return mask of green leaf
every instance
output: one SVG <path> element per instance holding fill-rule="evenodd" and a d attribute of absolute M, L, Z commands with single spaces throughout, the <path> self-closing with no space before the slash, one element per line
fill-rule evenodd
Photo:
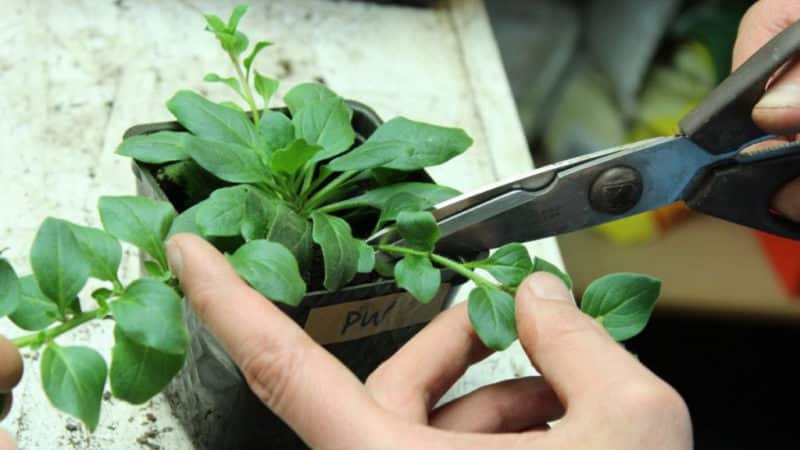
<path fill-rule="evenodd" d="M 177 233 L 191 233 L 202 237 L 204 234 L 203 230 L 196 224 L 196 216 L 198 212 L 202 207 L 202 202 L 201 202 L 182 212 L 175 218 L 167 235 L 167 239 Z"/>
<path fill-rule="evenodd" d="M 437 185 L 432 183 L 414 182 L 402 182 L 368 191 L 360 195 L 331 205 L 355 207 L 369 206 L 378 209 L 382 209 L 391 198 L 399 194 L 404 193 L 410 194 L 424 199 L 429 203 L 433 205 L 454 197 L 461 193 L 457 190 L 444 186 Z"/>
<path fill-rule="evenodd" d="M 99 229 L 68 223 L 73 234 L 77 240 L 82 253 L 90 265 L 90 275 L 95 278 L 107 281 L 116 281 L 122 254 L 122 248 L 118 240 L 105 231 Z"/>
<path fill-rule="evenodd" d="M 9 315 L 9 319 L 18 327 L 29 331 L 36 331 L 44 329 L 57 320 L 58 316 L 58 306 L 41 291 L 35 278 L 32 274 L 19 278 L 20 288 L 20 301 L 13 313 Z"/>
<path fill-rule="evenodd" d="M 518 286 L 528 275 L 534 271 L 534 266 L 527 249 L 522 244 L 516 243 L 511 243 L 498 248 L 489 258 L 471 264 L 472 266 L 481 268 L 488 271 L 491 275 L 503 284 L 509 286 Z"/>
<path fill-rule="evenodd" d="M 114 332 L 115 342 L 112 351 L 112 356 L 109 376 L 112 393 L 115 397 L 133 404 L 142 404 L 163 390 L 182 367 L 185 359 L 185 353 L 177 354 L 165 353 L 139 344 L 126 336 L 119 326 L 115 326 Z"/>
<path fill-rule="evenodd" d="M 241 88 L 239 81 L 234 77 L 222 77 L 215 73 L 209 73 L 204 76 L 203 80 L 207 82 L 220 83 L 225 84 L 241 96 L 244 97 Z"/>
<path fill-rule="evenodd" d="M 136 245 L 155 259 L 164 267 L 168 267 L 163 242 L 166 237 L 176 213 L 173 208 L 168 202 L 133 196 L 120 196 L 116 197 L 104 196 L 99 199 L 98 209 L 104 228 L 113 236 L 123 241 Z"/>
<path fill-rule="evenodd" d="M 282 202 L 275 202 L 272 209 L 268 213 L 269 216 L 267 230 L 265 237 L 267 240 L 281 244 L 291 251 L 295 257 L 301 270 L 306 270 L 310 269 L 312 254 L 312 227 L 307 218 L 302 217 L 298 214 L 289 206 Z"/>
<path fill-rule="evenodd" d="M 418 300 L 423 303 L 430 302 L 435 296 L 439 289 L 441 281 L 441 277 L 440 270 L 433 267 L 429 258 L 421 256 L 411 255 L 407 255 L 395 265 L 394 274 L 398 286 L 406 290 Z"/>
<path fill-rule="evenodd" d="M 598 320 L 615 340 L 620 341 L 628 339 L 636 335 L 643 330 L 649 319 L 660 292 L 661 283 L 658 279 L 645 275 L 633 273 L 618 273 L 607 275 L 593 281 L 586 289 L 582 297 L 581 306 L 582 311 Z"/>
<path fill-rule="evenodd" d="M 53 344 L 47 346 L 41 358 L 41 370 L 42 384 L 47 397 L 56 408 L 80 419 L 90 431 L 94 431 L 97 427 L 103 391 L 107 374 L 107 366 L 102 356 L 91 348 L 77 346 L 67 347 L 60 347 Z"/>
<path fill-rule="evenodd" d="M 241 235 L 247 241 L 264 238 L 266 232 L 268 215 L 274 208 L 273 203 L 279 202 L 279 200 L 269 198 L 262 192 L 254 189 L 249 192 L 245 199 L 243 207 L 241 229 Z"/>
<path fill-rule="evenodd" d="M 295 306 L 301 301 L 306 291 L 305 283 L 300 275 L 295 258 L 287 248 L 280 244 L 263 240 L 254 240 L 241 246 L 233 255 L 229 256 L 229 261 L 242 278 L 248 282 L 252 287 L 271 300 Z"/>
<path fill-rule="evenodd" d="M 180 123 L 197 137 L 208 140 L 236 144 L 247 147 L 256 147 L 258 140 L 257 132 L 253 123 L 244 113 L 212 102 L 195 92 L 183 90 L 175 94 L 167 103 L 168 108 Z"/>
<path fill-rule="evenodd" d="M 241 234 L 243 225 L 247 217 L 248 208 L 252 206 L 249 201 L 249 196 L 255 196 L 255 202 L 263 201 L 263 197 L 254 187 L 247 185 L 239 185 L 230 187 L 218 189 L 212 193 L 210 197 L 197 205 L 198 209 L 194 221 L 205 236 L 237 236 Z"/>
<path fill-rule="evenodd" d="M 379 228 L 384 224 L 396 220 L 400 213 L 407 211 L 423 211 L 431 208 L 433 205 L 424 198 L 408 193 L 398 193 L 389 199 L 381 209 L 381 214 L 375 228 Z"/>
<path fill-rule="evenodd" d="M 266 41 L 258 41 L 255 45 L 248 56 L 244 59 L 243 64 L 248 74 L 255 58 L 260 52 L 263 49 L 267 47 L 272 45 L 272 42 Z"/>
<path fill-rule="evenodd" d="M 98 288 L 91 293 L 92 298 L 96 300 L 98 303 L 104 301 L 108 300 L 113 295 L 113 291 L 107 288 Z"/>
<path fill-rule="evenodd" d="M 305 139 L 308 143 L 320 145 L 324 149 L 314 156 L 313 161 L 321 161 L 338 155 L 349 149 L 355 140 L 355 133 L 351 124 L 351 118 L 352 112 L 341 98 L 336 97 L 313 102 L 306 103 L 292 118 L 295 129 L 296 137 Z"/>
<path fill-rule="evenodd" d="M 191 156 L 200 166 L 220 179 L 234 183 L 253 183 L 262 182 L 267 179 L 267 170 L 256 151 L 250 148 L 235 144 L 208 140 L 197 138 L 191 138 L 188 148 L 188 152 Z"/>
<path fill-rule="evenodd" d="M 470 292 L 468 299 L 468 314 L 471 322 L 482 342 L 489 348 L 500 351 L 505 349 L 517 339 L 515 316 L 515 306 L 513 297 L 507 293 L 496 288 L 482 287 L 477 287 Z"/>
<path fill-rule="evenodd" d="M 77 240 L 72 232 L 68 223 L 61 220 L 48 217 L 41 226 L 35 238 L 30 255 L 31 265 L 40 288 L 48 298 L 56 302 L 60 311 L 66 314 L 66 308 L 78 294 L 88 279 L 90 272 L 90 265 L 84 256 Z"/>
<path fill-rule="evenodd" d="M 376 260 L 375 253 L 374 249 L 363 240 L 357 240 L 358 245 L 359 249 L 359 257 L 357 271 L 359 273 L 369 273 L 375 268 Z"/>
<path fill-rule="evenodd" d="M 165 269 L 160 266 L 161 265 L 151 260 L 146 260 L 148 261 L 144 261 L 143 266 L 146 273 L 152 277 L 159 279 L 165 275 Z"/>
<path fill-rule="evenodd" d="M 535 257 L 534 259 L 532 272 L 537 272 L 541 271 L 548 272 L 557 276 L 564 282 L 568 289 L 573 290 L 573 283 L 569 275 L 564 272 L 553 264 L 539 257 Z"/>
<path fill-rule="evenodd" d="M 142 162 L 154 164 L 158 164 L 188 159 L 189 155 L 186 149 L 188 142 L 189 134 L 184 132 L 162 131 L 150 134 L 134 136 L 124 139 L 120 145 L 115 149 L 117 154 L 130 157 Z"/>
<path fill-rule="evenodd" d="M 12 313 L 18 306 L 22 297 L 20 282 L 14 269 L 6 259 L 0 257 L 0 318 Z"/>
<path fill-rule="evenodd" d="M 270 153 L 287 146 L 294 140 L 294 127 L 290 119 L 282 113 L 277 111 L 265 111 L 259 122 L 258 130 L 261 137 L 261 141 Z"/>
<path fill-rule="evenodd" d="M 134 281 L 129 285 L 118 299 L 109 304 L 117 324 L 126 335 L 138 344 L 171 354 L 181 354 L 185 352 L 189 341 L 189 335 L 183 323 L 181 305 L 181 299 L 175 291 L 163 282 L 150 278 L 143 278 Z"/>
<path fill-rule="evenodd" d="M 235 6 L 229 18 L 227 26 L 227 31 L 233 31 L 237 30 L 239 22 L 241 18 L 246 12 L 248 8 L 248 4 L 240 4 Z"/>
<path fill-rule="evenodd" d="M 358 269 L 360 252 L 357 240 L 353 238 L 349 224 L 341 218 L 318 212 L 314 212 L 311 216 L 313 223 L 313 239 L 322 249 L 325 273 L 324 284 L 325 288 L 331 291 L 335 291 L 344 286 L 351 281 Z"/>
<path fill-rule="evenodd" d="M 410 154 L 413 148 L 409 143 L 400 141 L 393 140 L 381 142 L 372 142 L 368 141 L 343 155 L 338 157 L 330 162 L 328 166 L 331 170 L 336 171 L 363 170 L 382 166 L 392 161 Z"/>
<path fill-rule="evenodd" d="M 322 150 L 322 146 L 310 144 L 301 138 L 295 140 L 288 146 L 273 153 L 270 159 L 269 167 L 272 173 L 283 173 L 289 176 L 293 176 L 304 167 L 306 163 L 312 159 L 314 155 Z"/>
<path fill-rule="evenodd" d="M 406 246 L 418 250 L 429 252 L 433 250 L 436 242 L 440 236 L 440 231 L 433 215 L 429 212 L 420 212 L 404 211 L 397 215 L 397 229 L 404 241 Z"/>
<path fill-rule="evenodd" d="M 214 32 L 222 32 L 226 31 L 227 27 L 226 23 L 219 17 L 215 15 L 209 14 L 204 16 L 208 25 L 207 30 Z"/>
<path fill-rule="evenodd" d="M 294 87 L 287 92 L 283 99 L 289 109 L 291 114 L 294 115 L 309 103 L 317 103 L 323 100 L 333 98 L 338 98 L 338 95 L 324 85 L 316 83 L 304 83 Z"/>
<path fill-rule="evenodd" d="M 238 104 L 232 101 L 223 101 L 218 104 L 235 110 L 239 112 L 243 112 L 244 114 L 244 109 Z"/>
<path fill-rule="evenodd" d="M 277 91 L 279 84 L 278 80 L 270 78 L 261 74 L 257 71 L 254 71 L 254 79 L 253 81 L 255 89 L 263 99 L 265 109 L 268 105 L 271 97 Z"/>
<path fill-rule="evenodd" d="M 226 31 L 222 32 L 213 32 L 219 40 L 223 49 L 234 56 L 237 57 L 243 53 L 248 47 L 249 41 L 246 35 L 239 31 Z"/>
<path fill-rule="evenodd" d="M 383 167 L 407 171 L 412 171 L 440 164 L 464 152 L 474 141 L 461 129 L 444 127 L 413 121 L 400 117 L 390 120 L 382 125 L 368 138 L 367 142 L 376 143 L 390 141 L 400 141 L 408 144 L 413 148 L 411 152 L 396 159 L 384 165 Z"/>

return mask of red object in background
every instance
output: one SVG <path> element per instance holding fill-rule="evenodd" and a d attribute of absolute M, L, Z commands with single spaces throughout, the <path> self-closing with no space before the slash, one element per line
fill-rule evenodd
<path fill-rule="evenodd" d="M 762 232 L 756 232 L 757 236 L 775 271 L 781 280 L 786 291 L 791 295 L 796 296 L 800 296 L 800 241 L 793 240 L 776 236 Z"/>

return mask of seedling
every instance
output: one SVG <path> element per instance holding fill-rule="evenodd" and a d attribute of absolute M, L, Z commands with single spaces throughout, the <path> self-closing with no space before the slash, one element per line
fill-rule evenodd
<path fill-rule="evenodd" d="M 33 273 L 19 278 L 7 260 L 0 259 L 0 316 L 33 333 L 13 339 L 18 348 L 42 349 L 41 369 L 44 392 L 55 407 L 82 420 L 90 431 L 96 428 L 107 377 L 114 397 L 139 405 L 160 392 L 182 367 L 190 339 L 181 314 L 182 293 L 167 264 L 164 241 L 175 232 L 191 232 L 201 235 L 228 253 L 229 261 L 245 281 L 272 301 L 297 306 L 312 284 L 334 292 L 352 282 L 358 273 L 373 279 L 391 278 L 420 302 L 430 302 L 440 289 L 442 269 L 448 269 L 475 282 L 468 300 L 469 318 L 482 341 L 491 349 L 504 350 L 515 340 L 514 295 L 521 281 L 532 272 L 548 270 L 572 286 L 568 276 L 542 258 L 531 259 L 525 247 L 517 243 L 505 245 L 483 260 L 457 261 L 434 252 L 440 229 L 430 211 L 435 204 L 459 194 L 453 189 L 432 183 L 401 181 L 409 173 L 445 162 L 467 150 L 473 140 L 461 129 L 443 127 L 399 117 L 387 121 L 365 140 L 358 139 L 351 123 L 352 111 L 343 99 L 322 84 L 300 84 L 282 97 L 288 111 L 259 109 L 254 91 L 266 109 L 279 83 L 253 69 L 253 60 L 270 42 L 257 42 L 246 56 L 249 40 L 237 27 L 247 6 L 237 6 L 227 22 L 216 16 L 206 15 L 207 25 L 231 60 L 235 76 L 205 75 L 205 81 L 226 83 L 245 103 L 250 115 L 236 103 L 215 103 L 192 91 L 178 91 L 166 106 L 187 132 L 165 131 L 127 138 L 116 153 L 162 168 L 161 175 L 182 186 L 188 197 L 197 196 L 193 205 L 178 215 L 171 203 L 135 196 L 101 197 L 98 206 L 103 230 L 48 217 L 37 233 L 29 256 Z M 648 321 L 661 284 L 649 276 L 626 273 L 606 276 L 592 283 L 583 295 L 582 310 L 597 319 L 615 339 L 622 340 L 638 334 Z M 57 341 L 61 335 L 89 321 L 114 319 L 114 345 L 109 366 L 96 350 L 81 346 L 60 346 Z M 134 245 L 147 255 L 144 276 L 126 284 L 117 276 L 122 253 L 121 241 Z M 367 244 L 364 238 L 382 227 L 395 227 L 404 244 Z M 105 284 L 91 292 L 93 302 L 80 302 L 78 297 L 90 277 Z M 197 195 L 205 187 L 210 196 Z M 207 186 L 197 180 L 213 180 Z M 84 311 L 85 303 L 96 305 Z"/>

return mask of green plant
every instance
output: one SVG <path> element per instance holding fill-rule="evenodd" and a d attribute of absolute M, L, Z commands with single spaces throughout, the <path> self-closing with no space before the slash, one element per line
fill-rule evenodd
<path fill-rule="evenodd" d="M 0 258 L 0 317 L 7 315 L 18 326 L 33 333 L 13 339 L 18 347 L 44 348 L 41 361 L 43 389 L 54 406 L 81 419 L 91 431 L 97 426 L 103 388 L 108 377 L 114 397 L 140 404 L 162 390 L 183 365 L 189 340 L 181 315 L 181 292 L 167 265 L 164 241 L 176 232 L 192 232 L 205 237 L 227 252 L 231 264 L 248 283 L 273 301 L 297 306 L 310 284 L 321 278 L 323 288 L 334 291 L 352 282 L 359 273 L 371 279 L 390 278 L 421 302 L 430 302 L 440 289 L 442 269 L 449 269 L 475 282 L 468 301 L 470 319 L 483 342 L 492 349 L 506 349 L 516 338 L 513 294 L 529 273 L 542 270 L 555 273 L 571 286 L 568 276 L 541 258 L 532 259 L 522 244 L 510 243 L 479 261 L 458 261 L 433 252 L 440 232 L 430 209 L 459 192 L 433 183 L 406 181 L 407 174 L 442 163 L 465 151 L 473 142 L 463 130 L 432 125 L 398 117 L 383 124 L 365 140 L 360 140 L 351 126 L 352 111 L 341 97 L 321 84 L 302 84 L 289 90 L 283 99 L 289 112 L 257 108 L 254 90 L 267 106 L 279 83 L 253 70 L 253 60 L 270 42 L 257 42 L 244 59 L 249 40 L 237 27 L 247 7 L 237 6 L 227 22 L 214 15 L 206 16 L 208 26 L 232 61 L 236 76 L 205 75 L 205 81 L 224 83 L 242 98 L 251 114 L 233 102 L 215 103 L 192 91 L 179 91 L 166 105 L 187 132 L 166 131 L 128 138 L 119 145 L 117 153 L 160 168 L 160 176 L 180 187 L 193 205 L 178 215 L 170 203 L 135 196 L 101 197 L 97 206 L 104 229 L 90 228 L 54 218 L 44 220 L 29 252 L 33 274 L 19 278 L 9 263 Z M 659 292 L 659 281 L 641 274 L 613 274 L 593 282 L 585 293 L 581 308 L 601 322 L 615 339 L 627 339 L 643 329 Z M 81 346 L 61 346 L 55 341 L 64 333 L 94 319 L 113 319 L 115 323 L 110 369 L 98 351 Z M 148 256 L 143 277 L 125 285 L 117 276 L 123 248 L 120 241 L 135 245 Z M 382 244 L 368 245 L 364 238 L 384 227 L 394 227 L 403 239 L 403 245 Z M 94 307 L 85 311 L 78 297 L 90 277 L 105 284 L 91 292 Z"/>

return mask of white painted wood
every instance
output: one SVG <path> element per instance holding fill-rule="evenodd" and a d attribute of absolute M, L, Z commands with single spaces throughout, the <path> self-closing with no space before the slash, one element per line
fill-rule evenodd
<path fill-rule="evenodd" d="M 29 273 L 28 250 L 40 222 L 49 215 L 91 225 L 99 225 L 95 205 L 99 195 L 134 194 L 135 186 L 128 160 L 112 154 L 125 129 L 136 124 L 170 119 L 163 104 L 177 89 L 199 89 L 218 99 L 228 98 L 222 88 L 201 83 L 202 74 L 212 71 L 227 72 L 228 65 L 211 35 L 204 33 L 201 12 L 229 13 L 234 1 L 188 0 L 178 2 L 65 0 L 57 3 L 40 0 L 6 0 L 0 20 L 0 174 L 0 247 L 21 273 Z M 415 119 L 462 127 L 476 140 L 472 150 L 431 172 L 438 181 L 465 190 L 520 172 L 532 165 L 488 21 L 481 0 L 455 1 L 433 9 L 381 6 L 367 3 L 299 0 L 290 2 L 256 1 L 241 25 L 253 39 L 270 39 L 278 45 L 263 52 L 256 65 L 261 72 L 278 75 L 282 82 L 279 95 L 294 84 L 319 77 L 342 95 L 372 105 L 384 119 L 400 114 Z M 54 411 L 42 395 L 35 352 L 26 352 L 26 373 L 22 384 L 15 392 L 15 407 L 2 425 L 12 432 L 24 450 L 79 449 L 193 448 L 161 396 L 139 407 L 114 400 L 104 401 L 98 430 L 90 436 L 76 421 Z M 518 345 L 471 369 L 449 396 L 465 392 L 491 381 L 532 372 Z M 110 323 L 100 323 L 67 335 L 63 343 L 86 343 L 110 355 Z M 535 253 L 562 264 L 554 239 L 530 244 Z M 123 277 L 129 280 L 138 274 L 136 255 L 128 249 L 123 260 Z M 2 320 L 0 333 L 14 337 L 22 332 Z"/>

